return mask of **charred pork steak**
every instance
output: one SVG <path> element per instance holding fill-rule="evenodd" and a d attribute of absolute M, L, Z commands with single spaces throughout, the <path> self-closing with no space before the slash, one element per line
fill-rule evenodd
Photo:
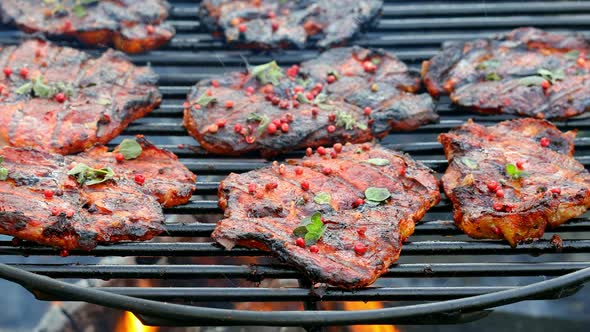
<path fill-rule="evenodd" d="M 227 42 L 240 45 L 261 48 L 287 48 L 292 47 L 303 48 L 307 46 L 316 45 L 323 48 L 342 44 L 356 36 L 358 32 L 373 25 L 381 11 L 382 1 L 374 0 L 346 0 L 296 1 L 254 0 L 203 0 L 201 4 L 199 15 L 202 22 L 217 34 L 223 35 Z"/>
<path fill-rule="evenodd" d="M 558 226 L 570 219 L 583 214 L 590 205 L 590 175 L 583 165 L 573 158 L 575 132 L 562 133 L 553 125 L 545 120 L 521 119 L 502 122 L 489 128 L 470 122 L 455 130 L 438 136 L 450 164 L 442 180 L 444 191 L 453 204 L 455 224 L 471 237 L 478 238 L 505 239 L 513 246 L 522 241 L 528 241 L 540 238 L 546 229 Z"/>
<path fill-rule="evenodd" d="M 413 233 L 415 223 L 421 219 L 428 209 L 440 200 L 437 180 L 430 169 L 406 155 L 377 146 L 348 144 L 344 146 L 338 143 L 332 148 L 318 148 L 316 153 L 308 152 L 308 156 L 300 160 L 290 160 L 285 164 L 275 163 L 271 166 L 241 174 L 230 174 L 221 184 L 219 190 L 219 203 L 227 218 L 220 221 L 211 236 L 228 250 L 237 245 L 270 251 L 281 259 L 302 271 L 314 282 L 322 282 L 348 289 L 364 287 L 374 282 L 399 256 L 403 241 Z"/>
<path fill-rule="evenodd" d="M 521 28 L 494 38 L 462 42 L 446 42 L 439 53 L 423 64 L 422 73 L 425 85 L 430 93 L 436 97 L 442 94 L 449 94 L 452 101 L 462 107 L 484 113 L 500 113 L 515 114 L 546 119 L 564 119 L 581 114 L 590 109 L 590 61 L 587 57 L 590 50 L 590 41 L 582 36 L 574 34 L 555 34 L 532 28 Z"/>
<path fill-rule="evenodd" d="M 76 156 L 64 156 L 27 148 L 3 147 L 0 151 L 3 160 L 0 166 L 0 233 L 31 241 L 64 249 L 91 249 L 100 243 L 111 243 L 128 240 L 147 240 L 162 232 L 164 219 L 162 208 L 186 203 L 193 193 L 196 176 L 178 161 L 176 155 L 157 148 L 138 135 L 138 139 L 126 139 L 111 153 L 103 146 L 96 146 Z"/>
<path fill-rule="evenodd" d="M 0 12 L 5 23 L 14 22 L 18 27 L 27 32 L 39 32 L 49 35 L 61 35 L 74 37 L 87 44 L 96 45 L 112 45 L 118 49 L 128 53 L 139 53 L 160 47 L 174 36 L 175 31 L 172 26 L 164 21 L 168 15 L 169 5 L 165 0 L 1 0 L 0 4 Z"/>
<path fill-rule="evenodd" d="M 131 122 L 145 115 L 160 103 L 161 95 L 156 85 L 157 77 L 149 67 L 135 67 L 122 53 L 110 50 L 98 58 L 92 58 L 85 53 L 71 48 L 56 46 L 44 41 L 32 40 L 17 46 L 0 47 L 0 143 L 21 147 L 29 146 L 41 150 L 63 154 L 69 154 L 85 150 L 96 143 L 106 143 L 118 135 Z"/>
<path fill-rule="evenodd" d="M 216 154 L 237 155 L 252 151 L 259 151 L 263 155 L 268 156 L 295 149 L 348 142 L 359 143 L 382 137 L 392 130 L 411 130 L 438 119 L 431 97 L 427 94 L 414 94 L 420 87 L 420 78 L 393 55 L 382 50 L 373 50 L 354 47 L 334 49 L 325 52 L 315 59 L 295 65 L 284 71 L 274 62 L 248 68 L 248 72 L 235 72 L 199 82 L 190 92 L 185 107 L 184 124 L 191 135 L 197 139 L 203 148 Z"/>

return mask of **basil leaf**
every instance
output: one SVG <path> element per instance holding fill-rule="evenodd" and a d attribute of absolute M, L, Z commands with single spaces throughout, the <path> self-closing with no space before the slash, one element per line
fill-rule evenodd
<path fill-rule="evenodd" d="M 77 4 L 72 7 L 72 11 L 77 17 L 81 18 L 87 15 L 86 9 L 85 9 L 83 5 L 79 4 Z"/>
<path fill-rule="evenodd" d="M 119 144 L 118 149 L 118 151 L 123 154 L 124 158 L 127 160 L 134 159 L 138 157 L 142 152 L 142 148 L 140 144 L 134 139 L 125 139 Z"/>
<path fill-rule="evenodd" d="M 324 93 L 320 93 L 315 97 L 314 102 L 314 103 L 318 104 L 322 104 L 326 102 L 328 98 L 328 96 Z"/>
<path fill-rule="evenodd" d="M 321 219 L 321 213 L 316 211 L 313 215 L 302 219 L 301 224 L 293 230 L 293 234 L 297 237 L 303 237 L 307 245 L 315 244 L 323 235 L 327 229 L 327 225 L 324 225 Z"/>
<path fill-rule="evenodd" d="M 100 98 L 97 100 L 97 104 L 105 106 L 111 105 L 112 103 L 112 101 L 110 99 L 106 98 L 102 97 L 104 98 Z"/>
<path fill-rule="evenodd" d="M 380 158 L 372 158 L 364 161 L 363 162 L 371 164 L 377 166 L 383 166 L 390 165 L 390 161 L 388 159 Z"/>
<path fill-rule="evenodd" d="M 53 97 L 54 94 L 55 96 L 54 90 L 49 86 L 43 83 L 43 79 L 42 77 L 38 77 L 34 79 L 33 78 L 32 83 L 33 83 L 32 88 L 34 95 L 38 97 L 47 98 Z"/>
<path fill-rule="evenodd" d="M 257 78 L 261 83 L 265 84 L 270 83 L 274 85 L 279 85 L 279 80 L 284 75 L 282 70 L 275 61 L 271 61 L 271 62 L 253 67 L 249 71 L 252 76 Z"/>
<path fill-rule="evenodd" d="M 306 104 L 310 104 L 311 102 L 304 94 L 300 93 L 298 93 L 296 99 L 298 102 Z"/>
<path fill-rule="evenodd" d="M 477 162 L 472 159 L 465 157 L 461 159 L 461 162 L 466 166 L 471 169 L 477 169 L 478 167 L 478 166 Z"/>
<path fill-rule="evenodd" d="M 15 92 L 18 94 L 28 94 L 32 91 L 33 85 L 31 82 L 28 82 L 24 84 L 17 88 Z"/>
<path fill-rule="evenodd" d="M 513 179 L 519 179 L 523 177 L 528 175 L 528 173 L 521 170 L 515 165 L 511 163 L 510 163 L 505 166 L 506 173 L 509 174 L 507 175 Z"/>
<path fill-rule="evenodd" d="M 500 66 L 500 61 L 496 59 L 490 59 L 485 61 L 484 61 L 477 65 L 476 68 L 476 69 L 480 70 L 491 69 L 495 69 Z"/>
<path fill-rule="evenodd" d="M 580 55 L 580 51 L 578 50 L 573 50 L 564 54 L 565 58 L 569 59 L 570 60 L 576 60 L 578 59 Z"/>
<path fill-rule="evenodd" d="M 206 106 L 210 104 L 211 103 L 216 103 L 217 101 L 217 99 L 215 97 L 209 96 L 205 93 L 204 93 L 196 100 L 196 104 L 200 105 L 201 106 Z"/>
<path fill-rule="evenodd" d="M 8 174 L 8 170 L 6 168 L 2 167 L 0 167 L 0 181 L 3 181 L 7 179 Z"/>
<path fill-rule="evenodd" d="M 78 183 L 84 185 L 88 185 L 88 186 L 104 182 L 114 177 L 115 173 L 110 167 L 106 168 L 96 169 L 90 167 L 83 163 L 80 163 L 66 173 L 69 175 L 75 176 Z"/>
<path fill-rule="evenodd" d="M 551 71 L 543 68 L 537 71 L 538 74 L 549 81 L 553 84 L 557 81 L 559 80 L 563 80 L 565 78 L 565 74 L 563 70 L 558 70 L 554 72 Z"/>
<path fill-rule="evenodd" d="M 269 117 L 265 115 L 261 115 L 257 113 L 250 113 L 247 118 L 247 121 L 252 121 L 259 122 L 258 130 L 258 135 L 262 135 L 271 121 Z"/>
<path fill-rule="evenodd" d="M 370 187 L 365 190 L 365 198 L 371 201 L 380 202 L 384 201 L 389 198 L 391 194 L 388 189 L 384 188 L 372 187 Z"/>
<path fill-rule="evenodd" d="M 531 86 L 540 86 L 545 80 L 543 77 L 539 76 L 528 76 L 519 79 L 519 83 L 520 85 Z"/>
<path fill-rule="evenodd" d="M 330 204 L 331 198 L 330 194 L 329 194 L 325 192 L 318 192 L 314 197 L 314 202 L 318 204 Z"/>
<path fill-rule="evenodd" d="M 494 72 L 491 72 L 486 74 L 485 79 L 487 81 L 498 81 L 502 79 L 498 74 Z"/>
<path fill-rule="evenodd" d="M 304 237 L 307 233 L 308 231 L 306 226 L 302 225 L 303 226 L 299 226 L 293 230 L 293 234 L 298 237 Z"/>

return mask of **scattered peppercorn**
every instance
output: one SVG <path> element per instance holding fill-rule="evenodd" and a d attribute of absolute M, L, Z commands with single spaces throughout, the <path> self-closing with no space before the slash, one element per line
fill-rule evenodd
<path fill-rule="evenodd" d="M 321 146 L 317 148 L 317 152 L 318 154 L 323 156 L 324 155 L 326 154 L 326 151 L 324 147 L 322 146 Z"/>
<path fill-rule="evenodd" d="M 55 95 L 55 100 L 60 103 L 64 103 L 66 99 L 66 97 L 64 93 L 60 92 Z"/>
<path fill-rule="evenodd" d="M 3 70 L 3 71 L 5 75 L 6 76 L 10 76 L 12 73 L 12 69 L 8 67 L 5 67 Z"/>
<path fill-rule="evenodd" d="M 255 183 L 250 183 L 248 186 L 248 191 L 250 194 L 254 194 L 256 191 L 256 187 L 257 187 Z"/>
<path fill-rule="evenodd" d="M 364 113 L 367 117 L 368 116 L 370 115 L 372 111 L 371 107 L 365 107 L 364 109 Z"/>
<path fill-rule="evenodd" d="M 226 124 L 227 121 L 224 119 L 220 119 L 218 120 L 217 120 L 216 124 L 218 127 L 219 128 L 224 128 Z"/>
<path fill-rule="evenodd" d="M 328 133 L 331 133 L 335 132 L 336 128 L 334 125 L 329 125 L 327 128 Z"/>
<path fill-rule="evenodd" d="M 491 192 L 496 192 L 498 189 L 498 184 L 497 182 L 493 180 L 489 180 L 486 184 L 488 188 Z"/>
<path fill-rule="evenodd" d="M 332 169 L 329 167 L 323 167 L 322 169 L 322 173 L 326 175 L 330 175 L 332 173 Z"/>
<path fill-rule="evenodd" d="M 273 21 L 272 23 L 271 21 L 271 27 L 272 31 L 277 31 L 279 27 L 279 26 L 278 22 Z"/>
<path fill-rule="evenodd" d="M 504 196 L 504 191 L 502 189 L 498 189 L 496 192 L 496 196 L 500 198 L 503 198 Z"/>
<path fill-rule="evenodd" d="M 60 214 L 60 209 L 57 207 L 55 206 L 51 208 L 51 214 L 54 216 L 56 216 Z"/>
<path fill-rule="evenodd" d="M 333 75 L 328 75 L 327 79 L 327 83 L 330 84 L 334 83 L 336 81 L 336 77 Z"/>
<path fill-rule="evenodd" d="M 276 124 L 272 123 L 271 123 L 269 124 L 268 124 L 267 128 L 267 132 L 268 134 L 272 134 L 276 133 L 277 129 L 277 128 Z"/>
<path fill-rule="evenodd" d="M 310 186 L 309 183 L 310 182 L 304 181 L 299 185 L 301 185 L 301 189 L 305 191 L 308 191 Z"/>
<path fill-rule="evenodd" d="M 296 245 L 302 248 L 305 248 L 305 240 L 302 238 L 300 237 L 296 239 Z"/>
<path fill-rule="evenodd" d="M 309 249 L 310 251 L 310 252 L 314 253 L 318 253 L 319 251 L 319 247 L 316 245 L 311 245 Z"/>
<path fill-rule="evenodd" d="M 278 184 L 275 182 L 270 182 L 265 185 L 265 189 L 268 191 L 272 190 L 278 187 Z"/>
<path fill-rule="evenodd" d="M 329 113 L 328 115 L 328 119 L 330 122 L 334 122 L 336 119 L 336 115 L 333 113 Z"/>
<path fill-rule="evenodd" d="M 333 150 L 334 151 L 331 151 L 330 155 L 332 159 L 333 159 L 337 158 L 338 154 L 337 152 Z"/>
<path fill-rule="evenodd" d="M 306 156 L 308 156 L 308 157 L 312 155 L 313 153 L 313 151 L 311 147 L 308 147 L 306 150 Z"/>
<path fill-rule="evenodd" d="M 139 185 L 143 185 L 144 184 L 146 179 L 144 175 L 142 174 L 136 174 L 134 177 L 135 182 Z"/>
<path fill-rule="evenodd" d="M 296 167 L 295 168 L 295 174 L 298 175 L 302 175 L 303 173 L 303 168 L 298 166 Z"/>
<path fill-rule="evenodd" d="M 147 25 L 146 28 L 147 33 L 151 35 L 152 34 L 153 34 L 155 30 L 154 26 L 150 25 Z"/>
<path fill-rule="evenodd" d="M 359 242 L 357 242 L 354 247 L 354 250 L 357 255 L 363 255 L 366 253 L 367 249 L 367 247 L 363 244 Z"/>
<path fill-rule="evenodd" d="M 559 188 L 552 188 L 550 191 L 551 193 L 559 195 L 561 194 L 561 189 Z"/>
<path fill-rule="evenodd" d="M 504 207 L 504 205 L 503 204 L 499 202 L 495 202 L 493 205 L 493 209 L 497 211 L 502 211 Z"/>
<path fill-rule="evenodd" d="M 239 133 L 240 133 L 242 129 L 242 125 L 240 124 L 236 124 L 234 127 L 234 132 Z"/>
<path fill-rule="evenodd" d="M 543 147 L 548 147 L 550 145 L 550 141 L 549 138 L 545 137 L 542 137 L 540 141 L 540 145 Z"/>
<path fill-rule="evenodd" d="M 53 190 L 46 189 L 43 193 L 46 199 L 52 199 L 54 195 L 54 191 Z"/>
<path fill-rule="evenodd" d="M 357 200 L 353 202 L 352 207 L 355 208 L 356 208 L 364 204 L 365 203 L 364 199 L 360 198 L 357 199 Z"/>
<path fill-rule="evenodd" d="M 341 152 L 343 147 L 341 143 L 337 143 L 333 145 L 334 151 L 337 151 L 335 152 L 339 153 Z"/>
<path fill-rule="evenodd" d="M 68 218 L 72 218 L 75 213 L 76 212 L 72 209 L 68 209 L 66 212 L 66 217 Z"/>
<path fill-rule="evenodd" d="M 524 162 L 520 160 L 516 162 L 516 165 L 518 169 L 522 170 L 524 167 Z"/>
<path fill-rule="evenodd" d="M 364 227 L 360 227 L 357 231 L 357 234 L 360 236 L 364 236 L 366 231 L 366 227 L 362 226 Z"/>
<path fill-rule="evenodd" d="M 317 108 L 312 108 L 311 111 L 313 117 L 317 117 L 318 113 L 319 113 Z"/>
<path fill-rule="evenodd" d="M 289 130 L 289 124 L 287 123 L 282 123 L 281 126 L 281 130 L 283 133 L 287 133 Z"/>
<path fill-rule="evenodd" d="M 238 27 L 239 32 L 241 33 L 245 33 L 247 30 L 247 26 L 244 24 L 239 24 Z"/>
<path fill-rule="evenodd" d="M 546 90 L 547 88 L 548 90 L 551 86 L 551 83 L 547 80 L 545 80 L 541 83 L 541 87 Z"/>
<path fill-rule="evenodd" d="M 371 91 L 373 92 L 377 92 L 379 89 L 378 85 L 375 83 L 374 82 L 371 86 Z"/>
<path fill-rule="evenodd" d="M 375 72 L 376 68 L 375 64 L 374 64 L 370 61 L 366 61 L 363 63 L 363 67 L 365 71 L 366 72 L 371 73 Z"/>
<path fill-rule="evenodd" d="M 211 85 L 214 87 L 216 87 L 216 88 L 220 86 L 220 82 L 219 81 L 214 79 L 214 80 L 211 81 Z"/>
<path fill-rule="evenodd" d="M 233 108 L 234 106 L 234 102 L 230 100 L 229 100 L 225 102 L 225 107 L 228 108 Z"/>
<path fill-rule="evenodd" d="M 27 78 L 29 72 L 28 68 L 24 67 L 20 69 L 20 74 L 23 78 Z"/>

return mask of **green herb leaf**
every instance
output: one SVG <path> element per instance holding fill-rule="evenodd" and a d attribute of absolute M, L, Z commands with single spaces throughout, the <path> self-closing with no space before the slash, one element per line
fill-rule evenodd
<path fill-rule="evenodd" d="M 511 163 L 510 163 L 505 166 L 505 167 L 507 175 L 513 179 L 519 179 L 523 177 L 528 175 L 528 173 L 521 170 L 515 165 Z"/>
<path fill-rule="evenodd" d="M 305 104 L 311 104 L 311 102 L 304 94 L 300 93 L 298 93 L 296 99 L 299 102 Z"/>
<path fill-rule="evenodd" d="M 270 83 L 274 85 L 279 85 L 279 79 L 284 76 L 283 71 L 278 65 L 275 60 L 271 62 L 253 67 L 249 71 L 252 76 L 257 78 L 261 83 L 265 84 Z"/>
<path fill-rule="evenodd" d="M 364 161 L 363 162 L 371 164 L 377 166 L 383 166 L 390 165 L 390 161 L 388 159 L 380 158 L 372 158 Z"/>
<path fill-rule="evenodd" d="M 209 96 L 205 93 L 204 93 L 196 100 L 196 104 L 197 104 L 204 107 L 205 106 L 209 105 L 211 103 L 216 103 L 217 101 L 217 99 L 215 97 L 211 96 Z"/>
<path fill-rule="evenodd" d="M 35 96 L 43 98 L 49 98 L 53 97 L 56 93 L 55 89 L 51 87 L 43 82 L 43 78 L 41 76 L 34 78 L 32 81 L 32 90 Z"/>
<path fill-rule="evenodd" d="M 328 97 L 327 94 L 323 93 L 320 93 L 315 97 L 314 102 L 314 103 L 318 104 L 322 104 L 326 102 Z"/>
<path fill-rule="evenodd" d="M 297 237 L 303 237 L 307 245 L 316 244 L 326 231 L 327 227 L 321 220 L 321 213 L 316 211 L 313 215 L 302 219 L 301 224 L 293 230 L 293 234 Z"/>
<path fill-rule="evenodd" d="M 330 204 L 331 198 L 330 194 L 329 194 L 325 192 L 318 192 L 314 197 L 314 202 L 318 204 Z"/>
<path fill-rule="evenodd" d="M 553 84 L 557 81 L 559 80 L 563 80 L 565 78 L 565 74 L 563 70 L 560 69 L 554 72 L 542 68 L 537 71 L 538 74 Z"/>
<path fill-rule="evenodd" d="M 7 179 L 8 174 L 8 170 L 5 168 L 1 166 L 0 167 L 0 181 L 3 181 Z M 2 156 L 0 156 L 0 166 L 4 160 L 4 157 Z"/>
<path fill-rule="evenodd" d="M 125 139 L 119 144 L 118 149 L 118 151 L 123 154 L 124 158 L 127 160 L 134 159 L 138 157 L 142 152 L 142 148 L 140 144 L 134 139 Z"/>
<path fill-rule="evenodd" d="M 109 167 L 105 168 L 97 169 L 92 168 L 83 163 L 80 163 L 66 173 L 69 175 L 75 176 L 78 183 L 82 185 L 86 185 L 88 186 L 101 183 L 113 178 L 115 174 L 113 170 Z"/>
<path fill-rule="evenodd" d="M 258 135 L 262 135 L 271 121 L 269 117 L 265 115 L 261 115 L 257 113 L 250 113 L 247 118 L 247 121 L 252 121 L 259 122 L 258 131 Z"/>
<path fill-rule="evenodd" d="M 112 103 L 112 101 L 110 99 L 102 97 L 97 100 L 97 104 L 105 106 L 113 104 Z"/>
<path fill-rule="evenodd" d="M 570 60 L 576 60 L 578 59 L 580 55 L 580 51 L 578 50 L 573 50 L 564 54 L 565 58 L 569 59 Z"/>
<path fill-rule="evenodd" d="M 391 194 L 388 189 L 384 188 L 372 187 L 370 187 L 365 190 L 365 196 L 368 200 L 376 202 L 380 202 L 384 201 L 389 198 Z"/>
<path fill-rule="evenodd" d="M 87 15 L 87 13 L 85 7 L 81 4 L 77 4 L 72 7 L 72 11 L 77 17 L 81 18 Z"/>
<path fill-rule="evenodd" d="M 519 83 L 520 85 L 529 86 L 541 86 L 542 84 L 545 80 L 546 79 L 540 76 L 527 76 L 519 79 Z"/>
<path fill-rule="evenodd" d="M 380 64 L 382 60 L 380 58 L 376 57 L 375 57 L 371 59 L 371 61 L 374 65 L 378 65 Z"/>
<path fill-rule="evenodd" d="M 30 94 L 31 90 L 32 92 L 33 85 L 31 82 L 27 82 L 16 89 L 16 93 L 19 94 Z"/>
<path fill-rule="evenodd" d="M 356 121 L 354 117 L 349 113 L 345 112 L 341 110 L 338 110 L 335 115 L 336 115 L 336 125 L 339 126 L 343 127 L 347 130 L 349 130 L 353 129 L 356 123 Z"/>
<path fill-rule="evenodd" d="M 494 72 L 491 72 L 486 74 L 485 79 L 487 81 L 498 81 L 502 79 L 498 74 Z"/>
<path fill-rule="evenodd" d="M 471 169 L 477 169 L 478 167 L 478 166 L 477 162 L 472 159 L 465 157 L 464 156 L 461 160 L 462 163 L 466 166 Z"/>
<path fill-rule="evenodd" d="M 494 69 L 498 68 L 501 62 L 499 60 L 495 59 L 490 59 L 479 63 L 476 67 L 476 69 L 481 70 L 490 69 Z"/>

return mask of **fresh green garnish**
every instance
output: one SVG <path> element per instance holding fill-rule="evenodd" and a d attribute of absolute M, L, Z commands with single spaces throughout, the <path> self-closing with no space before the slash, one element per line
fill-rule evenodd
<path fill-rule="evenodd" d="M 4 167 L 1 166 L 2 162 L 4 161 L 4 157 L 2 156 L 0 156 L 0 181 L 3 181 L 7 179 L 8 174 L 8 170 Z"/>
<path fill-rule="evenodd" d="M 247 118 L 247 121 L 250 121 L 259 122 L 258 131 L 258 135 L 262 135 L 271 121 L 269 117 L 265 115 L 261 115 L 257 113 L 250 113 Z"/>
<path fill-rule="evenodd" d="M 371 59 L 371 61 L 374 65 L 378 65 L 380 64 L 382 60 L 379 58 L 375 57 Z"/>
<path fill-rule="evenodd" d="M 119 144 L 118 149 L 118 151 L 123 154 L 124 158 L 127 160 L 134 159 L 138 157 L 142 152 L 142 148 L 140 144 L 134 139 L 125 139 Z"/>
<path fill-rule="evenodd" d="M 491 69 L 495 69 L 499 67 L 500 63 L 500 61 L 496 59 L 491 59 L 484 61 L 477 65 L 476 68 L 476 69 L 480 70 Z"/>
<path fill-rule="evenodd" d="M 578 50 L 573 50 L 564 54 L 565 58 L 569 59 L 570 60 L 576 60 L 578 59 L 580 55 L 580 51 Z"/>
<path fill-rule="evenodd" d="M 71 12 L 80 18 L 86 16 L 87 14 L 86 6 L 90 4 L 98 2 L 98 0 L 75 0 L 74 4 L 70 9 Z M 44 3 L 48 5 L 53 5 L 53 10 L 52 8 L 54 14 L 61 10 L 69 9 L 63 4 L 64 0 L 43 0 Z"/>
<path fill-rule="evenodd" d="M 487 81 L 498 81 L 502 79 L 498 74 L 494 72 L 491 72 L 486 74 L 485 79 Z"/>
<path fill-rule="evenodd" d="M 380 158 L 372 158 L 364 161 L 363 162 L 371 164 L 377 166 L 385 166 L 390 164 L 390 162 L 388 159 Z"/>
<path fill-rule="evenodd" d="M 17 94 L 22 94 L 24 95 L 33 93 L 33 97 L 34 96 L 42 98 L 51 98 L 60 92 L 64 94 L 69 97 L 73 94 L 73 90 L 71 84 L 67 84 L 63 82 L 56 82 L 49 84 L 45 84 L 42 76 L 39 76 L 20 86 L 16 91 Z"/>
<path fill-rule="evenodd" d="M 326 102 L 328 97 L 325 93 L 320 93 L 315 97 L 314 102 L 316 104 L 322 104 Z"/>
<path fill-rule="evenodd" d="M 478 166 L 477 162 L 472 159 L 466 157 L 462 157 L 464 158 L 461 158 L 461 162 L 466 166 L 471 169 L 477 169 L 478 167 Z"/>
<path fill-rule="evenodd" d="M 304 94 L 300 93 L 298 93 L 296 97 L 296 100 L 301 103 L 304 104 L 311 104 L 311 102 Z"/>
<path fill-rule="evenodd" d="M 261 83 L 265 84 L 270 83 L 274 85 L 279 85 L 279 79 L 284 76 L 283 71 L 278 65 L 275 60 L 271 62 L 253 67 L 249 71 L 252 76 L 257 78 Z"/>
<path fill-rule="evenodd" d="M 314 197 L 314 202 L 318 204 L 330 204 L 331 198 L 330 194 L 329 194 L 325 192 L 318 192 Z"/>
<path fill-rule="evenodd" d="M 377 204 L 384 201 L 389 198 L 391 194 L 387 188 L 370 187 L 365 190 L 365 196 L 367 200 L 373 203 L 377 203 Z"/>
<path fill-rule="evenodd" d="M 102 97 L 97 100 L 97 104 L 105 106 L 111 105 L 112 103 L 112 101 L 110 99 Z"/>
<path fill-rule="evenodd" d="M 526 86 L 541 86 L 545 80 L 546 79 L 540 76 L 525 76 L 527 77 L 520 78 L 519 81 L 520 84 Z"/>
<path fill-rule="evenodd" d="M 92 168 L 83 163 L 80 163 L 66 173 L 69 175 L 75 176 L 78 183 L 82 185 L 86 185 L 88 186 L 101 183 L 113 178 L 115 174 L 113 170 L 110 167 L 98 169 Z"/>
<path fill-rule="evenodd" d="M 349 113 L 345 112 L 341 110 L 337 110 L 335 116 L 336 114 L 336 125 L 339 126 L 343 127 L 347 130 L 350 130 L 354 128 L 354 126 L 362 130 L 366 130 L 367 126 L 364 124 L 357 122 L 353 116 Z"/>
<path fill-rule="evenodd" d="M 217 101 L 217 99 L 215 97 L 209 96 L 205 93 L 204 93 L 196 100 L 196 104 L 197 104 L 204 107 L 205 106 L 209 105 L 211 103 L 216 103 Z"/>
<path fill-rule="evenodd" d="M 509 177 L 513 179 L 519 179 L 528 175 L 528 173 L 523 171 L 519 169 L 518 168 L 515 164 L 510 163 L 505 166 L 505 168 L 506 172 Z"/>
<path fill-rule="evenodd" d="M 559 80 L 563 80 L 565 78 L 565 74 L 563 70 L 560 69 L 554 72 L 542 68 L 537 71 L 538 74 L 545 79 L 549 81 L 553 84 L 557 81 Z"/>
<path fill-rule="evenodd" d="M 312 216 L 304 218 L 299 226 L 293 230 L 293 236 L 300 237 L 305 239 L 306 245 L 312 245 L 318 242 L 323 235 L 327 228 L 327 226 L 321 220 L 321 212 L 315 212 Z"/>

